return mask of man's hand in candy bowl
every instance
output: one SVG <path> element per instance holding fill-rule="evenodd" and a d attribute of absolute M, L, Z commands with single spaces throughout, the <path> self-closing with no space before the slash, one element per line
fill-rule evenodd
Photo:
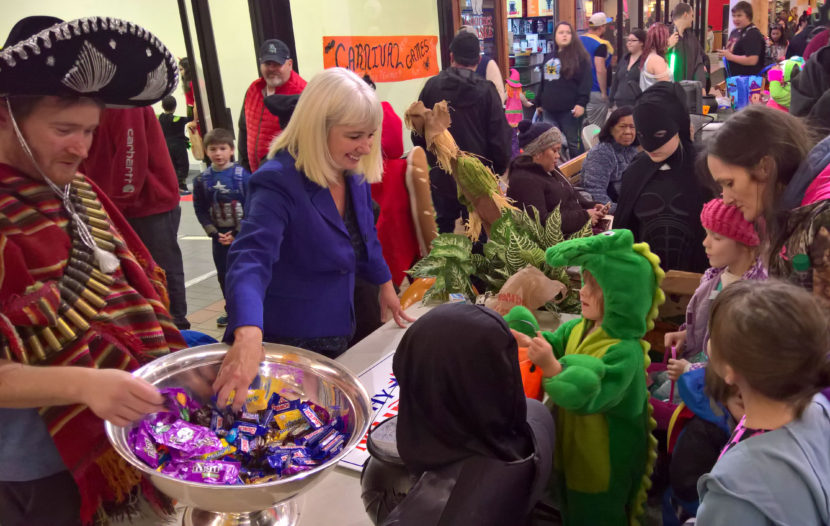
<path fill-rule="evenodd" d="M 125 371 L 113 369 L 90 369 L 82 372 L 90 374 L 88 381 L 81 385 L 80 398 L 97 416 L 117 426 L 124 426 L 143 417 L 147 414 L 165 410 L 163 397 L 154 386 L 144 380 L 133 376 Z"/>
<path fill-rule="evenodd" d="M 234 411 L 240 410 L 246 399 L 249 387 L 258 374 L 260 365 L 264 358 L 264 350 L 262 344 L 262 332 L 260 328 L 255 326 L 242 326 L 235 329 L 234 334 L 234 343 L 228 351 L 224 359 L 213 387 L 217 394 L 217 403 L 221 408 L 223 404 L 231 405 Z"/>
<path fill-rule="evenodd" d="M 562 370 L 562 366 L 558 360 L 554 356 L 552 347 L 542 335 L 541 332 L 537 332 L 537 336 L 533 338 L 511 329 L 511 332 L 517 340 L 519 347 L 523 347 L 528 349 L 528 357 L 535 365 L 541 369 L 544 377 L 552 377 L 558 375 Z"/>
<path fill-rule="evenodd" d="M 684 359 L 669 359 L 667 367 L 668 376 L 671 381 L 676 381 L 683 374 L 688 371 L 690 364 L 691 363 Z"/>

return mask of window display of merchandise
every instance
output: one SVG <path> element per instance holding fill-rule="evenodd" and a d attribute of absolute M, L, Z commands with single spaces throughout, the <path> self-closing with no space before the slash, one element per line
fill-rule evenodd
<path fill-rule="evenodd" d="M 523 12 L 525 16 L 511 18 L 510 6 L 508 4 L 508 26 L 509 34 L 512 39 L 509 44 L 510 54 L 510 67 L 516 69 L 519 73 L 521 82 L 526 91 L 526 96 L 531 100 L 540 83 L 542 75 L 540 67 L 544 60 L 544 54 L 553 51 L 554 39 L 555 11 L 556 5 L 555 0 L 525 0 Z M 519 0 L 516 3 L 523 3 Z"/>

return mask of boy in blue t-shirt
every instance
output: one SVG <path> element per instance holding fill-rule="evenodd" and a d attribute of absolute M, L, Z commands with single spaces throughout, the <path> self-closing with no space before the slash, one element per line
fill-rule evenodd
<path fill-rule="evenodd" d="M 225 277 L 227 269 L 227 255 L 234 237 L 238 234 L 243 216 L 243 209 L 250 173 L 232 160 L 234 152 L 234 139 L 231 132 L 217 127 L 206 135 L 203 142 L 206 154 L 211 162 L 211 166 L 193 180 L 193 200 L 196 216 L 208 235 L 212 238 L 214 263 L 217 271 L 217 277 L 224 297 L 225 291 Z M 227 326 L 227 313 L 217 318 L 217 326 L 222 327 Z"/>

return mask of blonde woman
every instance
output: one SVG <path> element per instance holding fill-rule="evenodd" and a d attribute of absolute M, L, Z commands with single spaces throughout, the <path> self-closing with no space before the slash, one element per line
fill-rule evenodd
<path fill-rule="evenodd" d="M 380 180 L 382 169 L 379 133 L 383 112 L 374 92 L 362 79 L 347 69 L 331 68 L 314 77 L 302 93 L 287 128 L 273 141 L 266 163 L 251 177 L 245 220 L 229 252 L 226 284 L 229 321 L 225 340 L 232 343 L 214 385 L 220 401 L 228 400 L 235 389 L 234 407 L 241 407 L 262 358 L 262 341 L 299 346 L 334 358 L 345 351 L 354 328 L 353 289 L 356 275 L 379 286 L 381 313 L 391 310 L 397 324 L 404 327 L 404 320 L 412 321 L 403 313 L 375 232 L 369 183 Z"/>

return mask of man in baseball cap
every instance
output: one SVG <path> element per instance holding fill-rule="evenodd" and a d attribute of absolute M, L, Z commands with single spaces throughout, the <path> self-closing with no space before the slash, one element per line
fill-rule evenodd
<path fill-rule="evenodd" d="M 237 146 L 240 164 L 252 173 L 258 168 L 267 154 L 270 143 L 282 130 L 278 118 L 265 109 L 264 101 L 267 96 L 275 94 L 292 95 L 301 93 L 307 83 L 293 69 L 293 61 L 288 45 L 279 39 L 270 39 L 263 42 L 260 48 L 258 57 L 261 76 L 252 83 L 246 93 L 239 121 L 239 135 Z"/>
<path fill-rule="evenodd" d="M 260 64 L 262 64 L 270 61 L 280 65 L 285 64 L 290 58 L 290 51 L 287 45 L 279 39 L 269 39 L 264 42 L 260 48 L 259 57 Z M 285 76 L 282 80 L 283 83 L 289 77 Z"/>
<path fill-rule="evenodd" d="M 610 81 L 609 69 L 614 52 L 613 45 L 602 37 L 608 23 L 614 21 L 603 12 L 596 12 L 589 19 L 589 28 L 586 34 L 579 37 L 592 59 L 592 71 L 593 81 L 591 94 L 586 110 L 586 120 L 590 123 L 602 127 L 606 120 L 609 107 L 608 92 Z"/>
<path fill-rule="evenodd" d="M 604 26 L 609 23 L 613 22 L 613 18 L 608 16 L 603 12 L 593 13 L 589 19 L 589 26 L 591 29 L 600 28 L 604 29 Z"/>

